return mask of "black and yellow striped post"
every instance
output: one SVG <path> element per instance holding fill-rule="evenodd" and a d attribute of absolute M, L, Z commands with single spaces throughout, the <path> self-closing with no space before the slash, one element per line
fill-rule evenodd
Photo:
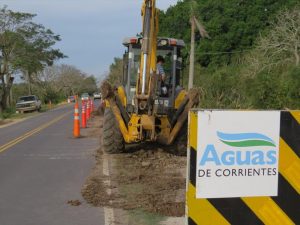
<path fill-rule="evenodd" d="M 299 158 L 300 152 L 300 111 L 281 111 L 280 132 L 279 165 L 278 196 L 274 197 L 252 197 L 230 198 L 222 198 L 200 199 L 196 199 L 196 181 L 197 149 L 198 111 L 190 111 L 189 122 L 189 134 L 188 171 L 186 208 L 187 222 L 188 225 L 215 225 L 232 224 L 245 225 L 262 224 L 279 225 L 300 224 L 300 162 Z"/>

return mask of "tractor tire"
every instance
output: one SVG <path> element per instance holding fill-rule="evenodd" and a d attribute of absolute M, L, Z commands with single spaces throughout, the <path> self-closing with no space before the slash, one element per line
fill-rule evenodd
<path fill-rule="evenodd" d="M 173 144 L 168 148 L 169 152 L 175 155 L 180 156 L 187 156 L 187 139 L 188 141 L 187 134 L 188 130 L 187 129 L 187 123 L 185 123 L 179 132 Z"/>
<path fill-rule="evenodd" d="M 125 148 L 125 143 L 117 122 L 110 108 L 105 108 L 103 122 L 103 136 L 102 142 L 103 150 L 107 153 L 112 154 L 116 154 L 124 152 Z"/>

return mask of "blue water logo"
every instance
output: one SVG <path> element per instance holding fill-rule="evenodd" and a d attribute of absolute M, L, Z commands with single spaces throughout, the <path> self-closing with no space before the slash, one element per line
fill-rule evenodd
<path fill-rule="evenodd" d="M 224 133 L 217 130 L 217 135 L 221 142 L 231 147 L 235 147 L 231 150 L 227 150 L 222 152 L 218 152 L 213 144 L 208 144 L 204 150 L 204 152 L 200 160 L 199 165 L 204 166 L 209 163 L 216 165 L 225 165 L 230 166 L 239 165 L 273 165 L 277 163 L 277 156 L 276 145 L 274 141 L 266 135 L 258 133 Z M 261 149 L 261 147 L 270 147 L 270 149 L 266 150 Z M 253 148 L 249 149 L 251 147 L 258 147 L 253 150 Z"/>
<path fill-rule="evenodd" d="M 234 147 L 250 147 L 265 146 L 276 147 L 275 143 L 272 139 L 265 135 L 258 133 L 225 133 L 218 131 L 217 130 L 217 135 L 222 142 L 227 145 Z"/>

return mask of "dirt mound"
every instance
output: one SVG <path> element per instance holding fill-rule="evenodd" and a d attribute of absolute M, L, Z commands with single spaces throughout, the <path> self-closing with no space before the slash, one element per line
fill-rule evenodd
<path fill-rule="evenodd" d="M 155 149 L 151 150 L 144 150 L 129 154 L 119 155 L 115 157 L 115 169 L 112 173 L 112 181 L 123 190 L 124 195 L 125 209 L 129 209 L 142 208 L 147 211 L 157 213 L 166 216 L 180 216 L 184 215 L 184 199 L 178 199 L 178 195 L 180 191 L 184 192 L 185 184 L 185 180 L 183 175 L 184 171 L 185 159 L 165 153 L 162 149 Z"/>
<path fill-rule="evenodd" d="M 77 206 L 81 205 L 81 202 L 78 200 L 70 200 L 66 203 L 73 206 Z"/>
<path fill-rule="evenodd" d="M 186 158 L 173 155 L 166 152 L 157 145 L 144 144 L 146 145 L 132 147 L 126 150 L 128 153 L 112 155 L 103 154 L 100 148 L 96 155 L 97 164 L 92 174 L 91 174 L 82 190 L 82 194 L 87 202 L 96 206 L 118 208 L 128 210 L 137 209 L 141 209 L 148 212 L 155 213 L 165 216 L 183 216 L 185 211 L 185 192 Z M 104 163 L 109 165 L 109 176 L 103 174 L 104 168 Z"/>

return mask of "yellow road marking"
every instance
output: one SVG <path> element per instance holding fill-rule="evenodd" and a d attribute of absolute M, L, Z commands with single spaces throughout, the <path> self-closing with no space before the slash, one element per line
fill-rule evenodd
<path fill-rule="evenodd" d="M 72 113 L 70 112 L 68 112 L 64 114 L 51 121 L 47 123 L 42 125 L 43 126 L 38 127 L 35 129 L 30 131 L 15 139 L 1 146 L 0 147 L 0 153 L 1 153 L 15 145 L 20 142 L 37 133 L 48 127 L 53 124 L 57 122 L 67 115 L 68 114 Z"/>

